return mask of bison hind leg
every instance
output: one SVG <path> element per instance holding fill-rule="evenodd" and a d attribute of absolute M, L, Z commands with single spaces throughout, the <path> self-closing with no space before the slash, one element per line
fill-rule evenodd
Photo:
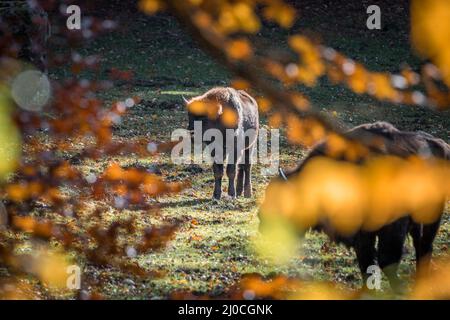
<path fill-rule="evenodd" d="M 379 242 L 378 245 L 378 262 L 380 267 L 388 278 L 391 288 L 398 293 L 403 293 L 405 289 L 405 283 L 398 277 L 398 267 L 402 257 L 404 245 L 408 231 L 409 225 L 409 217 L 404 217 L 382 228 L 378 233 Z"/>
<path fill-rule="evenodd" d="M 433 243 L 440 226 L 441 220 L 440 217 L 435 223 L 425 225 L 412 222 L 410 233 L 412 237 L 416 255 L 416 272 L 423 270 L 424 271 L 428 271 L 432 254 L 433 248 Z"/>
<path fill-rule="evenodd" d="M 251 169 L 252 165 L 250 163 L 246 163 L 244 169 L 244 197 L 249 198 L 253 197 L 252 196 L 251 174 Z"/>
<path fill-rule="evenodd" d="M 243 169 L 244 173 L 244 183 L 243 181 L 244 189 L 244 197 L 249 198 L 253 197 L 252 196 L 251 174 L 252 165 L 252 161 L 251 157 L 252 157 L 254 151 L 252 147 L 247 149 L 246 148 L 244 155 Z"/>

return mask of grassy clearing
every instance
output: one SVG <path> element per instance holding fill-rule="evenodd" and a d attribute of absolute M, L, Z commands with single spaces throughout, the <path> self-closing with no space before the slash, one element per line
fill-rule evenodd
<path fill-rule="evenodd" d="M 281 272 L 290 275 L 335 282 L 350 288 L 358 288 L 360 279 L 352 251 L 328 242 L 324 235 L 313 233 L 308 234 L 296 257 L 286 265 L 274 266 L 258 259 L 252 248 L 251 242 L 257 235 L 257 207 L 269 179 L 259 174 L 259 165 L 255 169 L 253 184 L 256 195 L 254 199 L 247 199 L 212 201 L 211 197 L 213 182 L 212 171 L 206 166 L 179 166 L 172 164 L 168 155 L 155 158 L 122 157 L 95 162 L 86 162 L 79 164 L 84 172 L 97 172 L 111 161 L 118 161 L 123 165 L 138 164 L 145 167 L 156 166 L 168 180 L 191 179 L 192 187 L 175 196 L 155 200 L 162 210 L 162 216 L 155 217 L 145 212 L 121 212 L 119 218 L 113 211 L 108 218 L 115 219 L 138 214 L 142 224 L 157 223 L 176 218 L 184 222 L 180 231 L 165 251 L 138 257 L 138 263 L 146 268 L 164 270 L 166 276 L 156 279 L 135 279 L 111 269 L 85 266 L 85 274 L 100 280 L 105 297 L 131 299 L 162 298 L 177 290 L 188 290 L 198 293 L 220 294 L 244 273 L 257 272 L 266 275 Z M 82 54 L 102 54 L 104 67 L 97 74 L 88 76 L 106 80 L 109 68 L 132 70 L 138 79 L 151 79 L 157 82 L 149 86 L 124 85 L 102 92 L 101 96 L 107 103 L 135 95 L 142 97 L 142 102 L 131 109 L 129 113 L 115 129 L 115 138 L 126 141 L 139 136 L 158 141 L 169 141 L 172 130 L 186 127 L 186 118 L 180 95 L 190 96 L 202 93 L 213 86 L 226 85 L 231 79 L 229 75 L 202 52 L 178 27 L 174 20 L 165 16 L 149 18 L 139 15 L 121 32 L 103 37 L 82 50 Z M 344 19 L 344 9 L 330 11 L 320 6 L 313 10 L 306 0 L 302 22 L 297 27 L 307 26 L 321 33 L 327 43 L 375 69 L 395 71 L 403 61 L 415 66 L 418 60 L 410 55 L 404 26 L 393 25 L 381 35 L 374 36 L 366 30 L 355 28 L 348 18 Z M 305 89 L 310 95 L 315 108 L 335 116 L 345 127 L 376 120 L 388 120 L 402 129 L 427 131 L 448 141 L 450 124 L 448 115 L 437 114 L 429 110 L 384 104 L 363 96 L 356 96 L 343 87 L 334 87 L 324 81 L 313 89 Z M 295 165 L 308 151 L 288 146 L 282 137 L 281 161 L 283 167 Z M 448 251 L 450 224 L 448 209 L 436 243 L 436 256 Z M 267 27 L 257 38 L 263 43 L 275 43 L 281 47 L 285 46 L 285 32 Z M 406 253 L 401 268 L 401 274 L 406 277 L 415 270 L 411 241 L 408 240 Z M 62 77 L 69 73 L 65 70 L 54 70 L 53 78 Z M 341 30 L 328 21 L 341 21 Z M 333 14 L 338 16 L 334 20 L 329 17 Z"/>

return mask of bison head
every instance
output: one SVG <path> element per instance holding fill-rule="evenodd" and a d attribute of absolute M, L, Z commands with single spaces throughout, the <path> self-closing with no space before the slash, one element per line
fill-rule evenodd
<path fill-rule="evenodd" d="M 202 135 L 205 130 L 206 130 L 208 119 L 208 118 L 207 114 L 197 113 L 192 112 L 192 111 L 189 107 L 189 106 L 191 102 L 184 97 L 182 97 L 188 113 L 188 125 L 187 129 L 191 134 L 192 137 L 194 133 L 194 123 L 197 122 L 201 122 L 202 128 Z"/>
<path fill-rule="evenodd" d="M 268 220 L 268 215 L 266 211 L 265 213 L 265 209 L 264 205 L 258 210 L 259 226 L 259 230 L 262 234 L 267 226 L 269 222 L 270 218 Z M 280 174 L 272 179 L 270 184 L 273 185 L 279 183 L 288 183 L 288 179 L 287 175 L 283 169 L 279 167 L 278 172 Z M 271 191 L 267 190 L 266 193 Z"/>

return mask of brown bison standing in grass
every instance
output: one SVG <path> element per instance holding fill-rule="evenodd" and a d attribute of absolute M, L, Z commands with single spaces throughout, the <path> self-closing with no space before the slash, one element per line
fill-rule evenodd
<path fill-rule="evenodd" d="M 224 171 L 224 161 L 227 160 L 226 173 L 229 179 L 228 188 L 228 194 L 231 198 L 240 197 L 243 191 L 245 197 L 251 197 L 252 193 L 251 180 L 252 157 L 257 142 L 259 123 L 258 105 L 254 98 L 244 91 L 231 88 L 213 88 L 204 94 L 185 101 L 188 111 L 188 130 L 193 133 L 195 126 L 195 122 L 201 123 L 202 135 L 208 130 L 213 129 L 219 130 L 223 138 L 221 157 L 219 159 L 215 153 L 211 154 L 214 158 L 213 169 L 215 182 L 213 196 L 216 200 L 221 198 L 221 184 Z M 231 134 L 226 133 L 231 130 Z M 242 141 L 241 148 L 239 142 Z"/>
<path fill-rule="evenodd" d="M 432 253 L 434 240 L 439 228 L 442 214 L 445 204 L 445 198 L 441 204 L 441 210 L 438 214 L 438 219 L 429 224 L 421 224 L 414 221 L 409 213 L 373 231 L 368 231 L 360 229 L 350 235 L 342 235 L 326 221 L 319 221 L 313 229 L 325 232 L 333 240 L 354 248 L 365 285 L 366 284 L 368 267 L 377 263 L 387 276 L 393 289 L 401 291 L 403 285 L 398 278 L 397 269 L 403 253 L 404 243 L 409 231 L 412 237 L 415 250 L 417 267 L 425 267 L 428 263 Z M 398 130 L 391 124 L 384 122 L 359 125 L 348 132 L 350 136 L 359 137 L 363 136 L 378 141 L 371 154 L 378 155 L 391 155 L 403 158 L 414 156 L 450 160 L 450 146 L 444 141 L 424 132 L 406 132 Z M 329 141 L 326 140 L 316 146 L 296 169 L 286 174 L 280 169 L 280 178 L 276 178 L 274 182 L 287 181 L 281 183 L 289 183 L 302 172 L 307 164 L 318 157 L 332 158 L 327 151 Z M 334 160 L 352 162 L 358 164 L 363 164 L 367 158 L 349 160 L 345 158 L 333 157 Z M 263 209 L 259 212 L 261 232 L 266 227 Z M 302 194 L 298 195 L 300 202 Z M 397 192 L 406 192 L 401 189 Z"/>

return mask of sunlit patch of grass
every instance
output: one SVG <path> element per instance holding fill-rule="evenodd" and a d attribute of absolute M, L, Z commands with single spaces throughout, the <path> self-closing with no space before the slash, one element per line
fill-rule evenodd
<path fill-rule="evenodd" d="M 200 92 L 198 91 L 161 91 L 160 94 L 163 95 L 172 95 L 181 96 L 183 95 L 192 96 L 200 94 Z"/>

